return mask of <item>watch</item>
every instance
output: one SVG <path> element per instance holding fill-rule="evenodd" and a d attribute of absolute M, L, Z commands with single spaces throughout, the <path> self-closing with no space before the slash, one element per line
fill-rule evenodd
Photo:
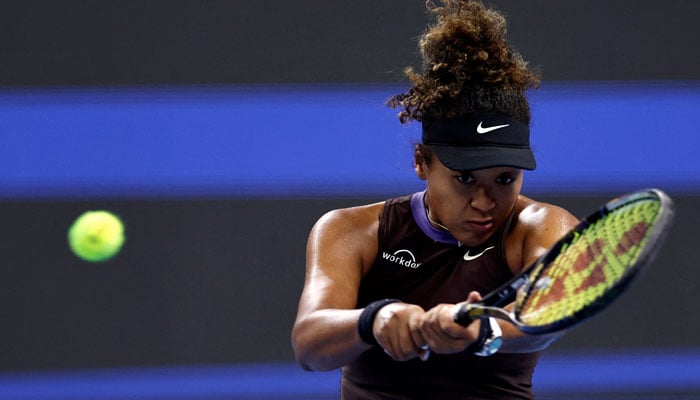
<path fill-rule="evenodd" d="M 502 332 L 498 323 L 495 318 L 481 319 L 480 334 L 478 341 L 477 339 L 478 346 L 474 352 L 475 355 L 480 356 L 490 356 L 496 353 L 502 345 L 503 341 Z"/>

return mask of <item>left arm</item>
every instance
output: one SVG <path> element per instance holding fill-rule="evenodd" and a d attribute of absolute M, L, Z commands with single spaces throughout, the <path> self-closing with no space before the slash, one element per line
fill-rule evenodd
<path fill-rule="evenodd" d="M 575 227 L 579 220 L 565 209 L 549 204 L 536 202 L 524 197 L 524 203 L 518 215 L 518 222 L 512 236 L 508 240 L 506 245 L 508 250 L 512 249 L 517 251 L 507 251 L 507 259 L 515 274 L 528 267 L 549 250 L 554 244 Z M 530 352 L 542 350 L 547 347 L 564 333 L 560 332 L 544 335 L 529 335 L 522 332 L 513 325 L 504 321 L 498 321 L 503 331 L 504 341 L 501 351 L 506 352 Z M 511 310 L 515 304 L 511 304 L 504 308 Z"/>
<path fill-rule="evenodd" d="M 578 223 L 578 219 L 564 209 L 548 204 L 535 202 L 523 197 L 515 211 L 518 217 L 516 225 L 506 241 L 506 255 L 508 263 L 515 275 L 532 264 Z M 426 339 L 432 351 L 439 353 L 451 353 L 463 351 L 474 340 L 468 341 L 463 339 L 470 336 L 466 330 L 475 331 L 480 323 L 472 323 L 466 328 L 453 321 L 454 304 L 440 304 L 428 311 L 425 316 L 422 325 Z M 528 335 L 519 330 L 513 325 L 505 321 L 497 320 L 502 331 L 504 342 L 500 351 L 507 353 L 521 353 L 538 351 L 547 347 L 560 336 L 562 332 L 546 335 Z M 472 292 L 465 301 L 476 302 L 481 300 L 480 293 Z M 511 309 L 515 304 L 509 304 L 505 309 Z M 454 340 L 459 337 L 463 340 Z"/>

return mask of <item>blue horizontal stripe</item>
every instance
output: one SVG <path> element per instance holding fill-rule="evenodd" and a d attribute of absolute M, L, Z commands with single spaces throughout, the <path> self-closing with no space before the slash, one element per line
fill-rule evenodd
<path fill-rule="evenodd" d="M 315 396 L 339 393 L 339 375 L 338 371 L 325 373 L 306 373 L 294 364 L 254 364 L 252 365 L 200 367 L 155 368 L 36 373 L 32 374 L 8 374 L 0 377 L 0 398 L 7 400 L 60 400 L 151 399 L 204 399 L 221 397 L 231 399 L 242 397 L 258 396 L 262 398 L 280 398 L 288 395 L 299 396 Z"/>
<path fill-rule="evenodd" d="M 395 111 L 383 105 L 386 99 L 406 88 L 394 85 L 279 85 L 267 86 L 60 89 L 0 90 L 0 197 L 100 195 L 252 195 L 361 194 L 407 192 L 423 187 L 412 171 L 412 146 L 420 137 L 419 124 L 400 125 Z M 539 169 L 526 175 L 525 191 L 612 191 L 651 186 L 672 190 L 700 190 L 700 162 L 696 154 L 700 144 L 695 115 L 700 106 L 700 82 L 637 83 L 633 82 L 549 84 L 530 94 L 533 111 L 533 143 Z"/>
<path fill-rule="evenodd" d="M 337 399 L 340 375 L 338 371 L 315 373 L 303 372 L 296 364 L 279 363 L 273 364 L 156 368 L 144 368 L 80 371 L 65 371 L 0 374 L 0 398 L 7 400 L 66 400 L 147 399 L 270 398 L 282 399 L 288 397 L 308 398 L 326 396 Z M 645 393 L 683 393 L 700 395 L 700 349 L 678 349 L 666 352 L 577 354 L 545 354 L 536 369 L 534 387 L 537 394 L 558 393 L 578 394 Z"/>
<path fill-rule="evenodd" d="M 700 351 L 678 349 L 670 352 L 656 352 L 652 350 L 642 353 L 623 353 L 611 351 L 607 352 L 593 351 L 594 354 L 544 355 L 537 368 L 535 376 L 535 387 L 542 392 L 600 393 L 631 392 L 661 392 L 676 393 L 685 391 L 700 394 Z"/>

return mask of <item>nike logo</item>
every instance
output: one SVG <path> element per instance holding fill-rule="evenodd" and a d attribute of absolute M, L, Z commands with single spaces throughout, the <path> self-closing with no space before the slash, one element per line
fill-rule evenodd
<path fill-rule="evenodd" d="M 470 251 L 467 251 L 464 255 L 464 260 L 469 261 L 475 260 L 476 259 L 483 255 L 483 254 L 489 250 L 494 248 L 496 246 L 491 246 L 486 248 L 481 252 L 480 253 L 473 255 L 469 255 Z"/>
<path fill-rule="evenodd" d="M 509 126 L 509 124 L 492 126 L 490 127 L 484 127 L 482 126 L 483 122 L 482 120 L 477 127 L 477 133 L 479 134 L 483 134 L 491 132 Z"/>

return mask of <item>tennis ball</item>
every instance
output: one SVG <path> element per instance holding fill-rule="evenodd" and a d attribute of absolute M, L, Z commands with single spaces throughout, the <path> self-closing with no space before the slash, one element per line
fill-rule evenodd
<path fill-rule="evenodd" d="M 94 262 L 100 262 L 108 260 L 118 254 L 125 240 L 123 223 L 117 216 L 108 211 L 99 210 L 97 211 L 87 211 L 82 214 L 73 222 L 68 231 L 68 242 L 70 247 L 74 254 L 85 261 Z"/>

